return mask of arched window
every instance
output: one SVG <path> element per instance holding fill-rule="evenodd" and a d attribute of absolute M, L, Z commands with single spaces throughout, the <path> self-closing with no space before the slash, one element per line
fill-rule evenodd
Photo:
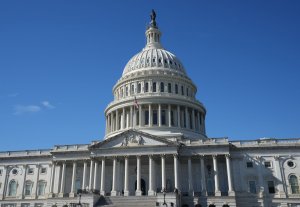
<path fill-rule="evenodd" d="M 47 184 L 46 181 L 40 180 L 38 183 L 38 195 L 40 196 L 45 195 L 45 191 L 46 185 Z"/>
<path fill-rule="evenodd" d="M 149 88 L 148 90 L 149 86 L 148 82 L 146 82 L 145 85 L 145 92 L 148 92 Z"/>
<path fill-rule="evenodd" d="M 156 82 L 153 82 L 152 87 L 152 91 L 155 92 L 156 92 Z"/>
<path fill-rule="evenodd" d="M 289 184 L 291 187 L 292 194 L 298 194 L 300 193 L 299 188 L 298 180 L 296 176 L 295 175 L 291 175 L 289 178 Z"/>
<path fill-rule="evenodd" d="M 29 180 L 28 179 L 25 183 L 25 191 L 24 192 L 25 196 L 27 196 L 31 195 L 32 192 L 33 182 Z"/>
<path fill-rule="evenodd" d="M 17 188 L 17 182 L 15 180 L 11 180 L 9 184 L 9 190 L 8 195 L 11 196 L 16 196 Z"/>
<path fill-rule="evenodd" d="M 168 83 L 168 93 L 171 93 L 172 91 L 171 83 Z"/>

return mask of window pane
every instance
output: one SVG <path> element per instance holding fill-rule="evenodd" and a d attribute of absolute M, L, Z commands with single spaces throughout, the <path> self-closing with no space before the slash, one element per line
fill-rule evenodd
<path fill-rule="evenodd" d="M 153 82 L 153 92 L 156 92 L 156 82 Z"/>
<path fill-rule="evenodd" d="M 249 189 L 250 193 L 254 193 L 255 195 L 256 191 L 256 185 L 255 181 L 249 181 Z"/>
<path fill-rule="evenodd" d="M 162 81 L 160 84 L 160 91 L 163 92 L 164 92 L 164 83 Z"/>
<path fill-rule="evenodd" d="M 268 181 L 268 189 L 270 194 L 274 194 L 275 193 L 275 189 L 274 182 L 272 181 Z"/>

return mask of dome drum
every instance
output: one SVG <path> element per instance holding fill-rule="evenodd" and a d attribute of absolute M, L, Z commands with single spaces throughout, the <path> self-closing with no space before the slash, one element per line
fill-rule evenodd
<path fill-rule="evenodd" d="M 155 134 L 166 138 L 178 135 L 188 137 L 192 139 L 206 139 L 205 122 L 206 108 L 196 98 L 197 88 L 188 76 L 180 60 L 173 54 L 163 48 L 160 42 L 161 34 L 155 22 L 151 22 L 146 32 L 146 37 L 147 43 L 143 50 L 130 59 L 124 68 L 122 76 L 113 88 L 114 101 L 108 105 L 105 111 L 106 121 L 106 139 L 107 139 L 123 131 L 130 129 L 137 129 L 151 134 Z"/>

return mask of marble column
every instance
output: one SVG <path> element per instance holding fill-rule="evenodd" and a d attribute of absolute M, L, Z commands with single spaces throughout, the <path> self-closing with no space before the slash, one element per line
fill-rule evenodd
<path fill-rule="evenodd" d="M 97 183 L 98 171 L 97 173 L 98 169 L 98 161 L 95 161 L 94 168 L 94 176 L 93 189 L 97 190 Z"/>
<path fill-rule="evenodd" d="M 117 108 L 116 113 L 116 118 L 115 122 L 116 120 L 116 124 L 115 127 L 116 125 L 116 130 L 119 130 L 120 126 L 119 125 L 119 113 Z"/>
<path fill-rule="evenodd" d="M 125 167 L 124 172 L 125 170 L 124 174 L 125 172 L 124 183 L 124 196 L 129 196 L 129 163 L 128 156 L 125 156 L 125 165 L 124 169 Z"/>
<path fill-rule="evenodd" d="M 23 168 L 24 172 L 22 181 L 21 186 L 21 194 L 20 198 L 23 199 L 25 195 L 25 187 L 26 183 L 27 169 L 28 165 L 25 164 L 24 166 L 23 164 Z"/>
<path fill-rule="evenodd" d="M 66 168 L 66 162 L 63 162 L 61 176 L 61 183 L 59 197 L 64 197 L 65 186 L 65 182 Z"/>
<path fill-rule="evenodd" d="M 142 124 L 142 107 L 143 106 L 139 105 L 139 125 L 141 128 Z"/>
<path fill-rule="evenodd" d="M 178 179 L 178 156 L 176 153 L 174 156 L 174 188 L 178 190 L 179 190 Z"/>
<path fill-rule="evenodd" d="M 149 107 L 148 111 L 149 109 L 149 120 L 148 123 L 149 121 L 149 126 L 152 126 L 153 122 L 152 124 L 152 110 L 151 105 L 150 103 L 148 107 Z"/>
<path fill-rule="evenodd" d="M 201 119 L 199 110 L 197 113 L 198 125 L 198 131 L 201 132 L 201 120 L 199 119 Z"/>
<path fill-rule="evenodd" d="M 125 122 L 126 116 L 126 112 L 124 107 L 123 106 L 122 117 L 122 121 L 121 125 L 122 123 L 121 129 L 125 129 L 126 127 Z"/>
<path fill-rule="evenodd" d="M 82 186 L 82 189 L 85 190 L 87 186 L 86 185 L 86 180 L 87 166 L 87 161 L 84 161 L 83 170 Z"/>
<path fill-rule="evenodd" d="M 110 132 L 111 132 L 115 131 L 113 129 L 113 112 L 111 112 L 110 115 Z"/>
<path fill-rule="evenodd" d="M 129 127 L 133 127 L 133 106 L 130 106 L 130 118 Z"/>
<path fill-rule="evenodd" d="M 190 129 L 190 125 L 189 116 L 188 107 L 185 107 L 185 118 L 186 128 L 189 129 Z"/>
<path fill-rule="evenodd" d="M 116 190 L 117 184 L 117 171 L 116 173 L 117 169 L 117 159 L 115 156 L 113 159 L 113 176 L 112 185 L 111 196 L 117 196 L 117 188 Z"/>
<path fill-rule="evenodd" d="M 201 184 L 202 188 L 201 191 L 202 189 L 201 195 L 203 196 L 207 196 L 206 180 L 205 172 L 205 168 L 204 159 L 205 159 L 204 155 L 200 155 L 200 159 L 201 171 Z"/>
<path fill-rule="evenodd" d="M 263 166 L 264 168 L 263 162 L 263 158 L 261 156 L 257 156 L 256 158 L 258 166 L 257 165 L 258 169 L 258 184 L 259 190 L 258 194 L 259 192 L 259 197 L 263 197 L 264 193 L 264 189 L 263 174 Z"/>
<path fill-rule="evenodd" d="M 35 194 L 34 192 L 35 198 L 38 198 L 38 186 L 39 182 L 40 170 L 41 166 L 38 164 L 37 166 L 36 164 L 37 170 L 36 183 L 35 190 Z"/>
<path fill-rule="evenodd" d="M 181 106 L 177 105 L 177 127 L 181 128 L 179 127 L 181 127 L 181 122 L 180 111 L 180 107 Z"/>
<path fill-rule="evenodd" d="M 277 197 L 282 198 L 286 198 L 286 195 L 284 191 L 283 181 L 282 177 L 283 178 L 280 166 L 281 165 L 280 158 L 279 156 L 274 156 L 274 164 L 275 174 L 278 181 L 277 186 L 278 191 L 277 193 Z"/>
<path fill-rule="evenodd" d="M 228 195 L 230 196 L 234 196 L 235 194 L 233 187 L 232 178 L 231 168 L 231 164 L 230 155 L 228 154 L 225 155 L 226 159 L 226 166 L 227 170 L 228 184 Z"/>
<path fill-rule="evenodd" d="M 188 157 L 188 177 L 189 191 L 189 195 L 192 196 L 193 196 L 194 191 L 193 187 L 193 183 L 192 170 L 192 166 L 191 157 Z"/>
<path fill-rule="evenodd" d="M 53 197 L 53 195 L 54 197 L 53 192 L 55 177 L 55 173 L 56 163 L 54 162 L 52 163 L 51 172 L 51 180 L 49 188 L 49 193 L 48 197 Z"/>
<path fill-rule="evenodd" d="M 92 187 L 93 181 L 93 171 L 94 161 L 95 160 L 91 159 L 90 165 L 90 169 L 89 184 L 89 190 L 93 190 L 92 189 L 93 185 Z"/>
<path fill-rule="evenodd" d="M 158 104 L 158 126 L 161 127 L 162 123 L 161 124 L 162 120 L 161 114 L 162 116 L 161 109 L 161 104 Z"/>
<path fill-rule="evenodd" d="M 153 181 L 154 172 L 153 171 L 153 156 L 151 155 L 149 155 L 149 185 L 148 196 L 152 196 L 156 194 L 155 193 L 153 187 L 154 187 L 153 184 L 154 184 Z"/>
<path fill-rule="evenodd" d="M 142 195 L 141 186 L 141 156 L 137 156 L 137 181 L 136 196 L 140 196 Z"/>
<path fill-rule="evenodd" d="M 101 181 L 100 194 L 104 196 L 105 196 L 105 158 L 102 158 L 101 171 Z"/>
<path fill-rule="evenodd" d="M 213 166 L 214 174 L 215 190 L 215 196 L 221 196 L 221 193 L 219 187 L 219 183 L 218 170 L 217 159 L 217 155 L 213 155 L 212 158 L 213 156 Z"/>
<path fill-rule="evenodd" d="M 162 181 L 161 188 L 162 190 L 166 189 L 166 179 L 165 164 L 165 155 L 161 155 L 161 169 L 162 177 L 161 175 Z"/>
<path fill-rule="evenodd" d="M 169 103 L 168 108 L 168 124 L 170 128 L 172 126 L 172 122 L 171 118 L 172 120 L 171 113 L 171 106 Z"/>
<path fill-rule="evenodd" d="M 75 160 L 73 163 L 72 175 L 71 190 L 70 194 L 69 195 L 70 197 L 74 197 L 76 193 L 75 190 L 76 192 L 76 172 L 77 164 Z"/>
<path fill-rule="evenodd" d="M 196 130 L 195 127 L 195 111 L 196 110 L 192 109 L 192 127 L 191 128 L 195 131 Z"/>

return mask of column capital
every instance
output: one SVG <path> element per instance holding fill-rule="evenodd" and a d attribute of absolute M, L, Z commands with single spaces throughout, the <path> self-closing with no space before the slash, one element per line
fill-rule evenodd
<path fill-rule="evenodd" d="M 231 158 L 231 155 L 229 154 L 225 154 L 225 156 L 227 159 Z"/>
<path fill-rule="evenodd" d="M 213 154 L 212 156 L 215 160 L 217 158 L 218 154 Z"/>
<path fill-rule="evenodd" d="M 161 158 L 165 158 L 166 156 L 166 154 L 160 154 Z"/>
<path fill-rule="evenodd" d="M 141 158 L 141 155 L 136 155 L 137 158 Z"/>
<path fill-rule="evenodd" d="M 173 154 L 173 157 L 178 159 L 179 157 L 179 155 L 177 154 Z"/>
<path fill-rule="evenodd" d="M 153 156 L 153 154 L 149 154 L 148 157 L 153 159 L 154 154 Z"/>
<path fill-rule="evenodd" d="M 206 156 L 204 154 L 199 154 L 200 159 L 202 159 Z"/>

